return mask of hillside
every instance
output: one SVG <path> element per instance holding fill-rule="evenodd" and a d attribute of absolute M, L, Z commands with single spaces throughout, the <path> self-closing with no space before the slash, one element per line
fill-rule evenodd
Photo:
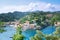
<path fill-rule="evenodd" d="M 24 12 L 20 12 L 16 11 L 15 12 L 11 13 L 13 12 L 4 13 L 0 14 L 0 21 L 4 21 L 5 22 L 17 20 L 21 18 L 26 15 L 28 14 Z"/>
<path fill-rule="evenodd" d="M 33 24 L 37 27 L 38 26 L 42 27 L 40 28 L 42 29 L 50 25 L 53 25 L 51 26 L 56 25 L 54 24 L 60 21 L 60 12 L 47 12 L 39 11 L 35 11 L 37 12 L 32 12 L 28 15 L 27 15 L 24 17 L 20 19 L 20 23 L 23 24 L 27 22 L 25 21 L 29 21 L 29 24 Z"/>
<path fill-rule="evenodd" d="M 6 22 L 11 21 L 18 20 L 23 17 L 27 15 L 28 13 L 30 15 L 31 13 L 31 18 L 35 12 L 36 14 L 35 15 L 37 16 L 42 15 L 51 14 L 60 15 L 60 11 L 52 12 L 46 12 L 40 11 L 28 12 L 24 12 L 14 11 L 14 12 L 2 13 L 0 15 L 0 21 Z M 39 13 L 40 13 L 40 14 L 39 15 Z"/>

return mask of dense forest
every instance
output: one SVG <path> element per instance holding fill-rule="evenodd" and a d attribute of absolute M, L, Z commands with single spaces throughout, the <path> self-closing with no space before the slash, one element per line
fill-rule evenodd
<path fill-rule="evenodd" d="M 0 21 L 6 22 L 11 21 L 17 20 L 26 15 L 26 13 L 24 12 L 20 12 L 16 11 L 14 12 L 2 13 L 0 15 Z"/>
<path fill-rule="evenodd" d="M 30 24 L 32 24 L 36 23 L 37 25 L 35 26 L 41 26 L 43 28 L 50 25 L 54 25 L 54 22 L 56 22 L 60 21 L 60 12 L 59 11 L 57 12 L 45 12 L 41 11 L 38 11 L 34 12 L 30 12 L 29 15 L 27 15 L 19 20 L 22 21 L 19 23 L 23 23 L 22 24 L 26 22 L 27 21 L 29 21 Z"/>
<path fill-rule="evenodd" d="M 40 11 L 28 12 L 24 12 L 14 11 L 14 12 L 2 13 L 0 15 L 0 21 L 6 22 L 11 21 L 17 20 L 23 17 L 28 14 L 37 13 L 38 15 L 38 13 L 46 15 L 44 14 L 54 14 L 59 15 L 60 13 L 60 11 L 52 12 L 46 12 Z"/>

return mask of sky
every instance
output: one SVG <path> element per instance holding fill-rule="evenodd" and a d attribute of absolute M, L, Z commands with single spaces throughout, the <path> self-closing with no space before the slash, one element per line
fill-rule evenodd
<path fill-rule="evenodd" d="M 0 0 L 0 13 L 4 13 L 8 12 L 19 11 L 23 12 L 32 11 L 37 11 L 35 10 L 44 11 L 60 11 L 60 0 Z"/>

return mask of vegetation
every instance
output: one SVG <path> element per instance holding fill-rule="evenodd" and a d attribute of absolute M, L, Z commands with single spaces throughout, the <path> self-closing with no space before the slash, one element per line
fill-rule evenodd
<path fill-rule="evenodd" d="M 13 36 L 13 40 L 24 40 L 24 36 L 22 35 L 22 31 L 21 27 L 18 27 L 17 30 L 16 34 Z"/>
<path fill-rule="evenodd" d="M 44 36 L 43 33 L 37 30 L 37 32 L 34 37 L 31 37 L 30 40 L 43 40 Z"/>
<path fill-rule="evenodd" d="M 58 27 L 57 27 L 55 32 L 54 33 L 55 36 L 59 38 L 60 38 L 60 26 Z"/>
<path fill-rule="evenodd" d="M 0 22 L 0 33 L 4 32 L 5 31 L 7 30 L 4 30 L 4 26 L 5 22 Z"/>
<path fill-rule="evenodd" d="M 13 21 L 17 20 L 26 15 L 28 15 L 24 12 L 20 12 L 16 11 L 15 12 L 11 13 L 13 12 L 4 13 L 0 14 L 0 21 L 5 22 Z"/>
<path fill-rule="evenodd" d="M 1 28 L 3 24 L 4 26 L 4 22 L 6 22 L 18 20 L 20 19 L 20 23 L 22 24 L 26 22 L 27 20 L 31 23 L 29 24 L 33 24 L 36 23 L 36 27 L 39 26 L 43 29 L 44 28 L 50 25 L 54 25 L 54 22 L 60 22 L 60 17 L 59 19 L 60 15 L 60 11 L 54 12 L 45 12 L 41 11 L 31 12 L 18 12 L 16 11 L 12 13 L 11 12 L 4 14 L 6 13 L 0 14 L 0 26 Z M 53 36 L 52 34 L 46 35 L 42 33 L 42 32 L 37 30 L 37 32 L 34 36 L 29 39 L 32 40 L 44 40 L 42 39 L 51 40 L 60 40 L 60 27 L 57 27 L 56 31 L 53 33 Z M 24 40 L 24 36 L 22 34 L 22 28 L 20 27 L 18 27 L 16 33 L 15 35 L 14 33 L 13 40 Z M 0 28 L 0 32 L 3 32 L 5 30 L 1 29 Z M 21 18 L 22 16 L 23 18 Z M 27 15 L 27 14 L 28 14 L 29 15 Z M 26 16 L 25 16 L 25 15 L 26 15 Z M 24 16 L 24 17 L 23 17 L 23 16 Z"/>
<path fill-rule="evenodd" d="M 40 26 L 47 26 L 48 22 L 44 22 L 46 21 L 46 16 L 44 14 L 38 13 L 32 13 L 28 15 L 23 18 L 20 19 L 21 22 L 19 23 L 23 23 L 28 20 L 31 24 L 35 23 Z"/>
<path fill-rule="evenodd" d="M 5 23 L 6 22 L 0 22 L 0 27 L 3 27 Z"/>
<path fill-rule="evenodd" d="M 60 40 L 60 27 L 57 27 L 55 32 L 53 32 L 53 34 L 46 35 L 41 32 L 42 31 L 37 31 L 37 32 L 34 36 L 29 39 L 32 40 L 44 40 L 42 39 L 47 40 Z"/>
<path fill-rule="evenodd" d="M 60 15 L 60 11 L 54 12 L 45 12 L 41 11 L 37 11 L 35 12 L 30 12 L 29 15 L 26 16 L 20 19 L 20 23 L 22 23 L 22 24 L 26 22 L 27 20 L 31 23 L 29 24 L 34 24 L 35 22 L 37 26 L 35 27 L 40 26 L 42 29 L 50 25 L 54 25 L 54 23 L 56 23 L 60 21 L 60 17 L 59 19 Z"/>
<path fill-rule="evenodd" d="M 2 33 L 6 31 L 6 29 L 5 31 L 2 27 L 2 30 L 0 27 L 0 33 Z"/>
<path fill-rule="evenodd" d="M 30 40 L 44 40 L 42 39 L 47 40 L 60 40 L 60 27 L 57 27 L 55 32 L 52 33 L 54 34 L 48 34 L 50 35 L 45 34 L 44 35 L 41 31 L 37 30 L 35 35 L 30 38 Z M 22 33 L 21 28 L 18 28 L 17 30 L 17 34 L 14 35 L 13 40 L 23 40 L 24 38 L 24 36 L 20 33 Z"/>
<path fill-rule="evenodd" d="M 46 35 L 46 40 L 59 40 L 59 38 L 55 36 L 49 35 L 47 37 Z"/>

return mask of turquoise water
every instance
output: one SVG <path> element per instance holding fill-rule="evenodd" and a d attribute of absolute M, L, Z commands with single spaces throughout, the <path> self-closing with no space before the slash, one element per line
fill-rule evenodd
<path fill-rule="evenodd" d="M 0 40 L 11 40 L 13 39 L 9 37 L 11 37 L 15 34 L 16 30 L 12 27 L 9 26 L 5 27 L 6 32 L 0 33 Z"/>
<path fill-rule="evenodd" d="M 26 31 L 22 33 L 25 37 L 25 40 L 29 40 L 30 37 L 35 35 L 36 34 L 36 30 L 26 30 Z M 39 31 L 42 31 L 43 34 L 50 34 L 54 32 L 55 30 L 55 26 L 50 26 L 44 29 Z"/>
<path fill-rule="evenodd" d="M 50 26 L 46 28 L 42 30 L 41 29 L 42 33 L 46 34 L 50 34 L 54 32 L 56 27 L 54 26 Z"/>
<path fill-rule="evenodd" d="M 11 40 L 13 39 L 9 37 L 12 37 L 15 33 L 16 32 L 15 28 L 7 26 L 7 27 L 4 29 L 8 31 L 1 33 L 0 34 L 0 40 Z M 25 36 L 25 40 L 29 40 L 30 37 L 35 35 L 36 34 L 36 30 L 34 30 L 30 29 L 32 30 L 27 30 L 21 33 Z M 41 29 L 42 33 L 46 34 L 50 34 L 54 32 L 55 31 L 55 27 L 54 26 L 50 26 L 46 28 L 42 30 Z"/>

